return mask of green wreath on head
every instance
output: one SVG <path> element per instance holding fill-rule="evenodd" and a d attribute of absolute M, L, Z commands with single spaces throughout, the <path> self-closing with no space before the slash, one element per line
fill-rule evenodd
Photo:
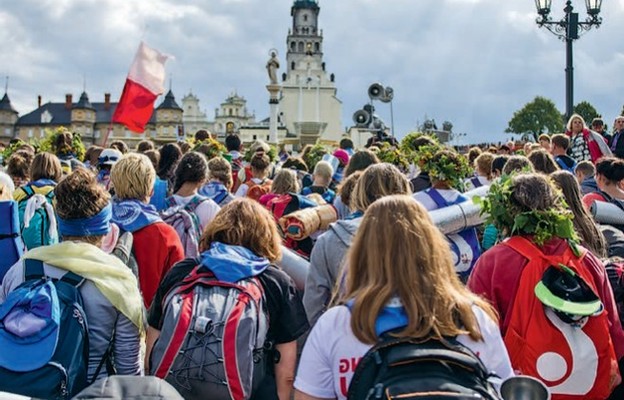
<path fill-rule="evenodd" d="M 72 132 L 68 129 L 64 127 L 60 127 L 53 129 L 45 129 L 45 133 L 43 139 L 33 139 L 29 142 L 35 149 L 37 153 L 42 152 L 48 152 L 59 155 L 56 147 L 56 143 L 58 135 L 64 133 L 69 133 L 72 135 L 71 152 L 78 160 L 83 161 L 86 152 L 86 148 L 82 141 L 81 136 L 79 133 Z"/>
<path fill-rule="evenodd" d="M 559 190 L 557 189 L 559 200 L 557 206 L 546 210 L 537 210 L 523 211 L 512 199 L 513 187 L 512 183 L 513 175 L 503 175 L 499 180 L 492 183 L 487 196 L 482 198 L 478 197 L 473 198 L 474 203 L 481 205 L 481 215 L 488 215 L 486 223 L 494 225 L 499 231 L 511 236 L 523 234 L 532 235 L 535 243 L 541 245 L 553 237 L 558 237 L 569 240 L 574 243 L 579 243 L 579 238 L 574 228 L 573 221 L 573 215 Z"/>
<path fill-rule="evenodd" d="M 407 158 L 411 160 L 416 158 L 416 148 L 415 141 L 425 136 L 431 139 L 436 143 L 439 144 L 439 141 L 437 137 L 433 135 L 429 135 L 424 133 L 418 132 L 413 132 L 406 135 L 401 141 L 400 145 L 400 149 Z"/>
<path fill-rule="evenodd" d="M 304 161 L 308 167 L 308 169 L 311 173 L 313 171 L 317 163 L 322 160 L 325 155 L 330 153 L 329 152 L 326 147 L 321 144 L 317 143 L 310 150 L 303 158 Z"/>
<path fill-rule="evenodd" d="M 257 148 L 252 145 L 247 148 L 243 157 L 243 158 L 246 162 L 250 162 L 252 158 L 256 152 L 252 150 Z M 269 150 L 267 154 L 271 162 L 273 162 L 277 160 L 277 156 L 278 152 L 276 147 L 273 145 L 269 145 Z"/>
<path fill-rule="evenodd" d="M 430 145 L 421 147 L 416 155 L 416 160 L 419 167 L 428 174 L 431 179 L 448 184 L 451 187 L 461 191 L 464 189 L 464 180 L 473 173 L 473 171 L 466 157 L 458 153 L 454 153 L 455 157 L 451 158 L 447 153 L 442 153 L 443 150 L 454 152 L 439 145 Z"/>
<path fill-rule="evenodd" d="M 200 146 L 204 145 L 208 146 L 205 152 L 201 152 L 206 156 L 208 160 L 212 159 L 212 158 L 221 156 L 227 153 L 227 149 L 222 143 L 217 140 L 212 138 L 208 138 L 204 140 L 198 141 L 193 138 L 189 138 L 187 141 L 191 147 L 191 151 L 197 151 Z"/>
<path fill-rule="evenodd" d="M 406 173 L 409 169 L 409 163 L 408 159 L 404 153 L 401 149 L 394 147 L 388 143 L 384 142 L 376 145 L 379 149 L 376 154 L 381 161 L 387 163 L 395 165 L 400 171 Z"/>
<path fill-rule="evenodd" d="M 20 139 L 12 143 L 4 149 L 2 153 L 3 161 L 3 165 L 7 165 L 8 161 L 12 154 L 16 152 L 22 146 L 26 144 L 25 142 Z"/>

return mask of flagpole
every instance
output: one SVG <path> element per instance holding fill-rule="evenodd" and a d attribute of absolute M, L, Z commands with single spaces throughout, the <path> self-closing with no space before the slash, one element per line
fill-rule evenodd
<path fill-rule="evenodd" d="M 112 131 L 113 126 L 112 119 L 107 130 L 107 132 L 105 136 L 104 140 L 102 144 L 102 147 L 106 148 L 107 147 L 107 143 L 110 135 Z"/>

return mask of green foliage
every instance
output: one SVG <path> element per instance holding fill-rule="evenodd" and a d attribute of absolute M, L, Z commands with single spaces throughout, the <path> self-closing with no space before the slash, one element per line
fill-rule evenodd
<path fill-rule="evenodd" d="M 308 167 L 308 171 L 313 171 L 317 163 L 322 160 L 323 156 L 330 152 L 322 145 L 317 142 L 307 153 L 303 158 L 304 161 Z"/>
<path fill-rule="evenodd" d="M 547 210 L 523 210 L 511 199 L 512 193 L 512 176 L 506 174 L 492 184 L 486 197 L 472 199 L 477 204 L 481 204 L 481 215 L 488 215 L 486 223 L 494 224 L 498 230 L 509 236 L 520 235 L 533 235 L 535 243 L 540 245 L 555 236 L 577 242 L 579 239 L 572 222 L 573 215 L 561 197 L 560 206 L 551 208 Z"/>
<path fill-rule="evenodd" d="M 203 147 L 201 153 L 205 155 L 208 160 L 212 159 L 212 158 L 221 156 L 227 152 L 226 147 L 222 143 L 217 140 L 212 138 L 208 138 L 202 141 L 197 141 L 193 138 L 186 140 L 191 145 L 192 151 L 196 151 L 202 146 L 206 145 L 206 147 Z"/>
<path fill-rule="evenodd" d="M 64 127 L 59 127 L 53 130 L 46 128 L 44 137 L 41 139 L 33 139 L 30 143 L 35 149 L 37 153 L 42 152 L 49 152 L 56 155 L 59 151 L 56 147 L 57 137 L 59 134 L 70 131 Z M 82 141 L 79 133 L 72 133 L 72 137 L 71 148 L 72 152 L 80 162 L 84 160 L 86 149 Z"/>
<path fill-rule="evenodd" d="M 272 145 L 269 145 L 269 151 L 267 154 L 271 162 L 273 162 L 277 160 L 277 158 L 278 152 L 276 147 Z M 252 152 L 252 146 L 248 147 L 245 153 L 243 158 L 246 162 L 250 162 L 255 152 Z"/>
<path fill-rule="evenodd" d="M 401 149 L 399 149 L 389 144 L 389 143 L 384 142 L 376 146 L 380 149 L 376 154 L 381 161 L 395 165 L 398 169 L 405 173 L 409 170 L 409 163 L 408 159 Z"/>
<path fill-rule="evenodd" d="M 537 140 L 540 134 L 545 133 L 555 133 L 562 132 L 564 128 L 563 120 L 559 111 L 551 100 L 538 95 L 532 102 L 528 103 L 521 109 L 515 112 L 512 118 L 509 122 L 506 132 L 522 135 L 523 134 L 530 134 Z"/>
<path fill-rule="evenodd" d="M 590 126 L 593 119 L 600 116 L 600 115 L 597 111 L 592 104 L 586 101 L 582 101 L 573 108 L 573 112 L 580 115 L 585 121 L 588 126 Z"/>
<path fill-rule="evenodd" d="M 416 157 L 416 141 L 424 136 L 428 137 L 438 144 L 438 139 L 435 135 L 430 135 L 420 132 L 413 132 L 408 134 L 402 139 L 399 147 L 401 151 L 409 161 L 413 161 Z"/>
<path fill-rule="evenodd" d="M 6 147 L 2 153 L 3 160 L 3 164 L 6 165 L 10 156 L 26 143 L 20 140 L 18 140 Z"/>
<path fill-rule="evenodd" d="M 473 171 L 469 164 L 468 159 L 464 156 L 451 150 L 442 147 L 437 144 L 432 146 L 424 146 L 420 148 L 416 159 L 419 166 L 423 171 L 428 173 L 431 179 L 436 181 L 443 182 L 456 189 L 463 190 L 463 182 Z"/>

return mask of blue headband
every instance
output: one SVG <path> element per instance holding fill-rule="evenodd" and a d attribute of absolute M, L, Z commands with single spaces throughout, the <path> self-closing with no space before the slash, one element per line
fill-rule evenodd
<path fill-rule="evenodd" d="M 61 218 L 57 215 L 59 231 L 62 236 L 76 236 L 80 237 L 85 236 L 96 236 L 105 235 L 110 232 L 110 223 L 112 215 L 112 206 L 110 203 L 97 214 L 88 218 L 67 220 Z"/>

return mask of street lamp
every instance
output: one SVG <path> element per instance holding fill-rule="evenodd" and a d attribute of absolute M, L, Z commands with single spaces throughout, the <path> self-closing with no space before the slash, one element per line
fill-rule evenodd
<path fill-rule="evenodd" d="M 551 10 L 552 0 L 535 0 L 536 7 L 538 15 L 536 22 L 540 28 L 545 27 L 562 40 L 566 42 L 566 117 L 569 118 L 573 112 L 573 41 L 579 38 L 581 34 L 587 32 L 593 27 L 599 27 L 602 22 L 602 18 L 599 15 L 601 8 L 602 0 L 585 0 L 586 9 L 588 15 L 585 21 L 579 21 L 579 14 L 574 12 L 571 0 L 566 0 L 566 5 L 564 9 L 565 17 L 558 21 L 553 21 L 549 15 Z"/>

